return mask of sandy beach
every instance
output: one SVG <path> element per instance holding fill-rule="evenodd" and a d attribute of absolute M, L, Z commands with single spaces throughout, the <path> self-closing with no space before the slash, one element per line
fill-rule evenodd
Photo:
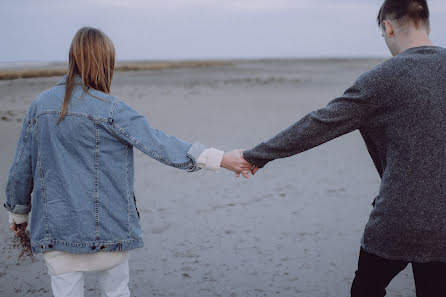
<path fill-rule="evenodd" d="M 164 166 L 135 150 L 135 190 L 143 228 L 145 247 L 132 252 L 130 260 L 130 288 L 132 296 L 227 297 L 275 296 L 290 297 L 333 297 L 348 296 L 356 267 L 362 233 L 369 216 L 372 201 L 378 191 L 380 180 L 359 133 L 356 131 L 321 146 L 285 160 L 278 160 L 269 164 L 255 176 L 245 180 L 223 170 L 216 172 L 202 170 L 196 173 L 189 173 Z M 116 72 L 111 93 L 124 100 L 147 117 L 152 126 L 188 141 L 199 141 L 207 146 L 221 149 L 248 148 L 270 137 L 311 111 L 325 105 L 349 87 L 358 75 L 378 64 L 380 60 L 367 59 L 341 60 L 269 60 L 253 62 L 241 61 L 222 64 L 208 64 L 201 67 L 176 67 L 139 71 Z M 6 80 L 0 80 L 0 189 L 3 199 L 8 175 L 25 112 L 35 96 L 56 84 L 60 76 Z M 0 296 L 51 296 L 50 281 L 41 255 L 36 255 L 37 261 L 16 262 L 17 252 L 9 250 L 12 234 L 9 230 L 7 213 L 4 209 L 0 221 Z M 390 297 L 415 297 L 415 292 L 410 265 L 394 279 L 387 290 Z M 86 282 L 86 297 L 99 296 L 93 274 Z"/>

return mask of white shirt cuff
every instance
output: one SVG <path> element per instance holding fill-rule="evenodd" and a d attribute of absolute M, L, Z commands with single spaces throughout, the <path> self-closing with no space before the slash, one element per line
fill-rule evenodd
<path fill-rule="evenodd" d="M 13 224 L 14 223 L 18 225 L 18 224 L 22 224 L 26 222 L 28 222 L 29 214 L 16 214 L 9 212 L 9 224 Z"/>
<path fill-rule="evenodd" d="M 210 170 L 217 170 L 220 168 L 224 153 L 224 151 L 222 151 L 212 148 L 208 149 L 206 149 L 198 156 L 197 161 L 197 166 L 201 168 L 204 168 Z"/>

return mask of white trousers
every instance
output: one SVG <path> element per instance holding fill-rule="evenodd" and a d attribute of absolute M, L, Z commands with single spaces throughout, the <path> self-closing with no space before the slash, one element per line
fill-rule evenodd
<path fill-rule="evenodd" d="M 91 273 L 96 273 L 102 297 L 130 297 L 130 292 L 128 287 L 129 279 L 129 274 L 128 259 L 122 263 L 114 267 L 107 270 L 95 272 L 88 272 Z M 51 277 L 51 284 L 54 297 L 84 297 L 84 282 L 85 272 L 71 272 L 52 276 Z"/>

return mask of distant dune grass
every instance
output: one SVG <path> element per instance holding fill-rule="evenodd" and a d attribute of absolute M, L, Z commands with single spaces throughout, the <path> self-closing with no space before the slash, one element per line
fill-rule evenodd
<path fill-rule="evenodd" d="M 155 70 L 169 69 L 188 68 L 210 67 L 232 65 L 234 61 L 223 61 L 212 60 L 208 61 L 166 61 L 154 62 L 146 61 L 124 62 L 118 62 L 115 68 L 116 71 L 132 71 Z M 67 73 L 67 65 L 56 64 L 52 66 L 52 65 L 41 67 L 37 67 L 13 69 L 0 69 L 0 80 L 8 80 L 22 78 L 33 78 L 42 77 L 61 76 Z"/>
<path fill-rule="evenodd" d="M 67 72 L 67 70 L 65 69 L 21 69 L 19 70 L 0 70 L 0 80 L 9 80 L 23 78 L 48 77 L 55 76 L 61 76 Z"/>
<path fill-rule="evenodd" d="M 170 69 L 189 68 L 212 67 L 232 65 L 240 63 L 272 62 L 283 61 L 287 61 L 289 62 L 296 61 L 316 63 L 330 63 L 351 61 L 360 60 L 366 61 L 369 60 L 380 62 L 384 60 L 383 58 L 269 58 L 265 59 L 247 59 L 225 60 L 206 60 L 184 61 L 124 61 L 118 62 L 115 68 L 116 71 L 133 71 L 156 70 Z M 0 68 L 0 80 L 7 80 L 23 78 L 33 78 L 42 77 L 61 76 L 67 73 L 67 63 L 51 63 L 44 66 L 27 66 L 11 68 Z"/>

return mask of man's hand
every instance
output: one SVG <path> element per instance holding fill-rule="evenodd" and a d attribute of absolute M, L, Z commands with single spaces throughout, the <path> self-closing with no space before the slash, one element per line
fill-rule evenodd
<path fill-rule="evenodd" d="M 259 168 L 255 166 L 251 168 L 251 171 L 252 175 L 256 175 L 255 174 L 259 169 Z"/>
<path fill-rule="evenodd" d="M 28 223 L 26 221 L 25 223 L 19 224 L 12 223 L 10 229 L 14 232 L 17 237 L 22 237 L 25 233 L 25 231 L 27 227 Z"/>
<path fill-rule="evenodd" d="M 234 172 L 235 172 L 237 177 L 239 177 L 241 173 L 245 178 L 248 178 L 249 174 L 253 168 L 253 165 L 248 162 L 243 158 L 242 154 L 243 150 L 241 149 L 237 149 L 239 150 L 234 150 L 229 152 L 225 152 L 221 163 L 221 167 L 225 168 Z"/>

